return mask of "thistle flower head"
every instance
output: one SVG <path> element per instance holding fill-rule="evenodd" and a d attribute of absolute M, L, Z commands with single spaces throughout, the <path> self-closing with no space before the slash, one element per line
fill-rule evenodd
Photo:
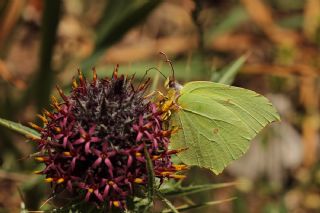
<path fill-rule="evenodd" d="M 105 204 L 116 207 L 126 207 L 126 200 L 135 195 L 137 187 L 147 187 L 148 175 L 146 164 L 146 150 L 152 161 L 155 176 L 162 182 L 164 178 L 173 178 L 178 179 L 184 177 L 174 173 L 185 168 L 172 164 L 170 156 L 178 151 L 168 149 L 169 141 L 172 130 L 165 127 L 162 117 L 164 112 L 155 104 L 145 97 L 145 93 L 148 87 L 148 81 L 136 88 L 132 83 L 133 77 L 119 76 L 116 69 L 111 78 L 99 79 L 94 71 L 93 80 L 89 83 L 79 71 L 78 80 L 73 80 L 73 85 L 70 95 L 66 95 L 58 88 L 62 101 L 58 102 L 56 98 L 52 98 L 52 105 L 54 109 L 52 112 L 46 111 L 38 117 L 44 122 L 44 127 L 35 127 L 41 133 L 41 139 L 35 139 L 38 144 L 38 148 L 41 154 L 35 159 L 45 164 L 45 169 L 36 173 L 46 175 L 46 181 L 51 183 L 55 193 L 65 190 L 75 194 L 81 194 L 86 201 L 94 202 L 98 205 Z"/>

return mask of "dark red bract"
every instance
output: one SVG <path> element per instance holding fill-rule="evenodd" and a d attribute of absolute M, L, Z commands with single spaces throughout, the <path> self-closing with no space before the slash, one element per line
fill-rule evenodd
<path fill-rule="evenodd" d="M 51 112 L 45 111 L 43 116 L 39 116 L 44 122 L 44 127 L 36 127 L 41 134 L 41 139 L 34 139 L 38 144 L 41 155 L 35 158 L 45 164 L 45 169 L 37 173 L 46 175 L 46 181 L 51 183 L 56 193 L 66 189 L 72 193 L 83 194 L 84 199 L 99 205 L 106 202 L 111 206 L 120 207 L 125 207 L 128 196 L 134 196 L 136 185 L 146 187 L 148 178 L 144 148 L 148 151 L 153 164 L 155 174 L 161 181 L 165 178 L 182 178 L 174 173 L 182 168 L 171 164 L 170 155 L 177 152 L 168 150 L 169 139 L 172 131 L 164 128 L 163 121 L 161 117 L 162 113 L 155 104 L 145 97 L 145 93 L 148 86 L 148 81 L 136 89 L 132 83 L 132 78 L 128 78 L 122 75 L 118 77 L 115 70 L 111 79 L 98 79 L 95 73 L 92 82 L 88 82 L 79 71 L 79 82 L 74 81 L 72 90 L 69 96 L 64 95 L 62 91 L 58 89 L 63 101 L 59 103 L 53 98 L 52 104 L 55 110 Z"/>

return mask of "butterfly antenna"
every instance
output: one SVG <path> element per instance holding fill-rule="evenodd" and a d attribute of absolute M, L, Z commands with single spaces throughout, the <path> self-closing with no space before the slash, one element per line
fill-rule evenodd
<path fill-rule="evenodd" d="M 147 75 L 149 71 L 154 70 L 158 71 L 166 80 L 166 77 L 159 69 L 155 67 L 152 67 L 148 69 L 145 71 L 145 73 L 139 83 L 139 88 L 140 86 L 144 80 Z"/>
<path fill-rule="evenodd" d="M 147 76 L 147 73 L 151 70 L 155 70 L 159 72 L 165 79 L 166 77 L 159 69 L 155 67 L 150 67 L 152 68 L 147 69 L 145 75 L 144 74 L 144 78 L 146 74 Z"/>
<path fill-rule="evenodd" d="M 171 67 L 172 75 L 173 80 L 175 81 L 175 73 L 172 62 L 167 56 L 165 53 L 160 51 L 159 53 L 163 55 L 164 55 L 165 59 L 166 59 L 165 62 L 169 63 L 170 67 Z"/>

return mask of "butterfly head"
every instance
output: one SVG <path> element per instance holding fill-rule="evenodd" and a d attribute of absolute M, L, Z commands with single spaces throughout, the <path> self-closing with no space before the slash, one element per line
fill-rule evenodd
<path fill-rule="evenodd" d="M 171 60 L 169 60 L 166 54 L 162 52 L 159 53 L 163 55 L 164 55 L 165 59 L 166 59 L 165 62 L 166 62 L 170 65 L 171 69 L 171 73 L 172 75 L 166 78 L 165 84 L 165 88 L 168 89 L 173 89 L 177 91 L 180 91 L 181 90 L 183 86 L 176 81 L 175 78 L 175 73 Z"/>
<path fill-rule="evenodd" d="M 170 77 L 168 77 L 167 79 L 166 77 L 165 85 L 164 83 L 166 89 L 172 89 L 180 91 L 181 90 L 183 86 L 177 82 L 174 78 Z"/>

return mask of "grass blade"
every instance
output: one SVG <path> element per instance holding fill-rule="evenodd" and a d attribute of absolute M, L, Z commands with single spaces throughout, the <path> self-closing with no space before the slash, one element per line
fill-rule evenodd
<path fill-rule="evenodd" d="M 40 57 L 39 72 L 38 72 L 32 89 L 34 90 L 34 96 L 39 112 L 43 108 L 47 106 L 49 102 L 49 98 L 54 80 L 54 75 L 51 64 L 56 37 L 57 29 L 59 21 L 61 5 L 61 0 L 54 0 L 56 1 L 48 0 L 44 0 L 44 6 L 42 24 L 42 35 L 41 42 Z"/>
<path fill-rule="evenodd" d="M 224 183 L 212 184 L 208 184 L 193 186 L 183 187 L 176 189 L 169 189 L 161 190 L 161 193 L 165 195 L 166 196 L 184 196 L 197 193 L 214 189 L 218 189 L 233 186 L 237 184 L 235 182 L 231 182 L 229 183 Z"/>
<path fill-rule="evenodd" d="M 232 84 L 234 80 L 236 75 L 245 62 L 247 58 L 246 54 L 245 56 L 242 56 L 234 62 L 229 66 L 223 70 L 221 71 L 221 75 L 217 82 L 220 83 L 231 85 Z"/>
<path fill-rule="evenodd" d="M 176 210 L 182 212 L 182 211 L 186 211 L 188 210 L 200 208 L 208 206 L 217 205 L 222 203 L 231 201 L 237 198 L 233 197 L 232 197 L 227 199 L 222 200 L 207 202 L 191 206 L 184 205 L 182 206 L 177 207 Z M 170 213 L 175 211 L 169 210 L 165 210 L 161 212 L 164 213 Z"/>
<path fill-rule="evenodd" d="M 40 138 L 40 134 L 34 130 L 19 123 L 14 122 L 1 118 L 0 119 L 0 125 L 1 125 L 10 129 L 25 136 L 30 137 L 36 138 Z"/>

